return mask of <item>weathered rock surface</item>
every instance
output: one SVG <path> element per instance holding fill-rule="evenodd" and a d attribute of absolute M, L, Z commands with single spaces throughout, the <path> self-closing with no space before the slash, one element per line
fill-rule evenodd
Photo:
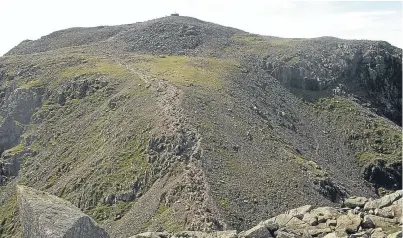
<path fill-rule="evenodd" d="M 401 238 L 402 236 L 402 231 L 399 231 L 388 235 L 387 238 Z"/>
<path fill-rule="evenodd" d="M 246 231 L 239 233 L 239 237 L 251 238 L 258 237 L 267 238 L 272 237 L 268 229 L 263 225 L 258 225 Z"/>
<path fill-rule="evenodd" d="M 364 209 L 365 210 L 377 209 L 385 207 L 390 205 L 395 201 L 401 198 L 402 198 L 403 194 L 402 190 L 399 190 L 391 194 L 385 196 L 379 199 L 373 200 L 371 200 L 365 204 Z"/>
<path fill-rule="evenodd" d="M 172 234 L 164 232 L 147 232 L 133 236 L 133 238 L 186 237 L 195 237 L 208 238 L 212 237 L 233 238 L 265 238 L 274 237 L 279 238 L 314 237 L 337 238 L 367 238 L 374 237 L 378 238 L 393 237 L 401 237 L 401 232 L 395 232 L 401 228 L 398 219 L 401 214 L 395 210 L 401 205 L 396 202 L 392 205 L 384 208 L 384 212 L 389 218 L 382 217 L 377 215 L 372 215 L 367 211 L 360 211 L 357 214 L 357 208 L 352 208 L 315 207 L 308 205 L 293 209 L 261 222 L 257 225 L 245 231 L 238 232 L 234 231 L 226 231 L 214 232 L 186 231 Z M 386 201 L 395 200 L 395 195 L 390 196 L 386 196 Z M 363 197 L 353 204 L 361 203 L 361 201 L 369 201 Z M 320 216 L 320 223 L 316 222 Z"/>
<path fill-rule="evenodd" d="M 70 203 L 62 199 L 47 193 L 23 186 L 17 186 L 20 211 L 20 216 L 22 227 L 22 236 L 25 238 L 48 237 L 79 238 L 77 237 L 88 238 L 105 238 L 110 236 L 102 229 L 98 226 L 92 218 L 82 212 L 76 207 Z"/>
<path fill-rule="evenodd" d="M 313 209 L 313 206 L 311 205 L 306 205 L 301 207 L 293 209 L 292 209 L 287 212 L 287 214 L 291 215 L 300 219 L 302 219 L 306 213 L 307 213 Z"/>
<path fill-rule="evenodd" d="M 350 213 L 346 214 L 348 215 L 343 215 L 337 218 L 337 225 L 335 229 L 338 231 L 342 231 L 348 233 L 346 234 L 351 234 L 356 233 L 361 223 L 361 218 L 357 215 Z"/>
<path fill-rule="evenodd" d="M 364 207 L 365 203 L 369 200 L 367 198 L 363 197 L 350 197 L 344 201 L 344 204 L 345 206 L 353 209 L 357 207 Z"/>

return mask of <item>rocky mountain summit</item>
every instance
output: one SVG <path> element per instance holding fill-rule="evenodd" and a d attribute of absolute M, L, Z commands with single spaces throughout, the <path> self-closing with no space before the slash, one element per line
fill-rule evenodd
<path fill-rule="evenodd" d="M 26 186 L 55 196 L 66 200 L 81 211 L 68 210 L 79 219 L 86 219 L 86 225 L 100 226 L 112 237 L 128 237 L 147 232 L 163 232 L 169 236 L 185 231 L 200 232 L 247 231 L 269 217 L 274 217 L 310 203 L 308 214 L 321 207 L 337 207 L 349 197 L 356 196 L 360 204 L 368 198 L 376 199 L 402 189 L 402 136 L 401 132 L 402 64 L 402 50 L 382 41 L 346 40 L 328 37 L 309 39 L 293 39 L 257 35 L 188 17 L 171 16 L 127 25 L 74 28 L 58 31 L 34 41 L 23 41 L 0 59 L 0 237 L 18 237 L 24 234 L 23 227 L 27 225 L 18 218 L 28 212 L 19 207 L 16 186 Z M 351 219 L 358 232 L 374 232 L 379 227 L 362 227 L 369 215 L 393 220 L 389 210 L 378 213 L 383 206 L 349 212 L 339 208 L 336 215 L 326 220 Z M 330 235 L 338 229 L 320 221 L 316 226 L 299 215 L 291 219 L 308 230 L 326 229 Z M 274 237 L 288 227 L 279 224 L 275 231 L 264 228 Z M 306 234 L 293 229 L 296 236 Z M 389 230 L 381 226 L 383 233 L 390 234 Z M 31 228 L 39 232 L 48 228 Z M 72 221 L 60 225 L 78 224 Z"/>
<path fill-rule="evenodd" d="M 195 231 L 184 231 L 169 233 L 165 231 L 155 232 L 146 232 L 132 236 L 131 238 L 179 238 L 183 237 L 202 238 L 216 237 L 225 238 L 258 238 L 281 237 L 287 238 L 308 237 L 323 237 L 327 238 L 338 237 L 364 237 L 383 238 L 402 237 L 401 225 L 403 220 L 402 213 L 403 190 L 400 190 L 392 194 L 374 200 L 363 197 L 350 197 L 343 202 L 341 207 L 315 207 L 311 205 L 307 205 L 290 210 L 262 222 L 246 231 L 227 230 L 211 232 Z M 23 237 L 110 237 L 103 229 L 98 227 L 92 219 L 68 202 L 47 193 L 41 192 L 34 189 L 22 186 L 18 186 L 19 207 L 21 212 L 20 217 L 22 224 Z"/>

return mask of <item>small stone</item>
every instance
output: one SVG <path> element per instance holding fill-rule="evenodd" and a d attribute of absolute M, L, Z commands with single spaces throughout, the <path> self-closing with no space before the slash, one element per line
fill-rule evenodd
<path fill-rule="evenodd" d="M 369 237 L 372 238 L 382 238 L 386 237 L 386 235 L 383 231 L 382 229 L 378 228 L 376 229 L 374 229 L 371 233 Z"/>
<path fill-rule="evenodd" d="M 306 213 L 310 212 L 313 208 L 313 206 L 311 205 L 304 205 L 306 206 L 297 207 L 299 208 L 292 209 L 285 213 L 291 215 L 298 218 L 298 219 L 302 219 Z"/>
<path fill-rule="evenodd" d="M 305 228 L 304 232 L 310 235 L 308 236 L 312 236 L 316 237 L 322 234 L 332 233 L 332 229 L 328 227 L 323 223 L 321 224 L 324 226 L 313 226 Z"/>
<path fill-rule="evenodd" d="M 364 217 L 363 225 L 364 229 L 366 227 L 372 226 L 377 228 L 390 229 L 388 228 L 399 226 L 395 223 L 397 222 L 393 219 L 385 218 L 377 216 L 372 215 L 368 215 Z M 365 226 L 364 224 L 365 222 Z"/>
<path fill-rule="evenodd" d="M 302 219 L 302 221 L 303 221 L 312 226 L 316 226 L 318 223 L 318 217 L 312 214 L 308 213 L 304 215 Z"/>
<path fill-rule="evenodd" d="M 308 224 L 302 221 L 296 217 L 292 217 L 286 224 L 285 226 L 290 229 L 295 230 L 299 230 L 304 229 L 309 226 Z"/>
<path fill-rule="evenodd" d="M 275 217 L 275 221 L 280 227 L 284 227 L 293 217 L 292 215 L 286 214 L 281 214 Z"/>
<path fill-rule="evenodd" d="M 365 203 L 368 202 L 368 199 L 364 197 L 350 197 L 344 201 L 344 204 L 345 206 L 353 209 L 357 207 L 364 207 Z"/>
<path fill-rule="evenodd" d="M 349 234 L 351 234 L 357 232 L 359 225 L 360 227 L 361 222 L 361 218 L 358 216 L 352 213 L 348 213 L 347 215 L 343 215 L 337 218 L 337 222 L 336 231 L 343 231 Z"/>
<path fill-rule="evenodd" d="M 246 231 L 239 233 L 239 237 L 246 238 L 267 238 L 272 237 L 268 229 L 263 225 L 260 224 Z"/>
<path fill-rule="evenodd" d="M 293 233 L 293 232 L 286 230 L 279 230 L 275 232 L 275 237 L 278 238 L 297 238 L 302 237 L 298 235 Z"/>
<path fill-rule="evenodd" d="M 330 219 L 326 221 L 326 225 L 329 226 L 336 226 L 337 225 L 337 221 L 336 220 L 332 220 Z"/>
<path fill-rule="evenodd" d="M 361 226 L 362 227 L 366 229 L 370 228 L 374 228 L 375 226 L 374 222 L 372 221 L 368 215 L 366 217 L 365 215 L 362 223 Z"/>
<path fill-rule="evenodd" d="M 219 231 L 213 232 L 209 234 L 211 238 L 235 238 L 239 237 L 237 235 L 237 231 L 235 230 L 230 230 L 226 231 Z"/>
<path fill-rule="evenodd" d="M 166 232 L 143 232 L 145 233 L 138 234 L 131 237 L 129 238 L 154 238 L 165 237 L 169 237 L 169 234 Z"/>
<path fill-rule="evenodd" d="M 276 219 L 276 217 L 272 218 L 271 218 L 267 220 L 260 222 L 259 225 L 263 225 L 264 226 L 271 232 L 273 232 L 279 229 L 279 224 L 275 221 Z"/>
<path fill-rule="evenodd" d="M 350 235 L 349 238 L 370 238 L 371 236 L 371 234 L 367 231 L 363 231 L 353 234 Z"/>
<path fill-rule="evenodd" d="M 312 210 L 310 213 L 313 214 L 318 217 L 318 222 L 320 223 L 324 223 L 329 219 L 333 219 L 338 217 L 341 215 L 335 208 L 331 207 L 320 207 Z"/>

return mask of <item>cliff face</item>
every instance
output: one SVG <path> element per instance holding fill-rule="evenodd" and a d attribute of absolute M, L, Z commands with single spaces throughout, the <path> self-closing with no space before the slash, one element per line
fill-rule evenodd
<path fill-rule="evenodd" d="M 247 230 L 259 221 L 304 204 L 325 206 L 332 205 L 351 195 L 373 197 L 401 188 L 401 51 L 385 42 L 350 41 L 333 38 L 293 39 L 260 36 L 187 17 L 167 17 L 140 23 L 112 27 L 76 28 L 55 32 L 36 41 L 25 41 L 0 58 L 0 212 L 1 235 L 17 235 L 20 231 L 16 208 L 15 184 L 23 184 L 46 191 L 66 199 L 103 225 L 113 237 L 125 237 L 145 231 L 217 230 L 226 229 Z"/>
<path fill-rule="evenodd" d="M 269 72 L 272 76 L 280 80 L 287 86 L 292 88 L 305 90 L 300 92 L 305 98 L 310 99 L 316 95 L 309 91 L 324 92 L 328 94 L 345 95 L 351 95 L 357 99 L 367 107 L 372 109 L 377 113 L 386 117 L 398 124 L 401 125 L 401 69 L 402 55 L 400 50 L 385 42 L 364 42 L 360 41 L 344 42 L 336 39 L 321 38 L 306 42 L 299 40 L 295 40 L 292 51 L 290 48 L 285 56 L 270 55 L 266 56 L 263 62 L 263 68 Z"/>

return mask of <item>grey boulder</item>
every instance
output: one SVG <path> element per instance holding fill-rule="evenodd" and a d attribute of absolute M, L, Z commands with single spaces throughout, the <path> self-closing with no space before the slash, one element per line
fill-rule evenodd
<path fill-rule="evenodd" d="M 380 208 L 381 208 L 392 205 L 392 204 L 403 196 L 403 191 L 401 190 L 399 190 L 391 194 L 385 196 L 379 199 L 369 201 L 365 204 L 364 209 L 366 211 L 373 209 Z"/>
<path fill-rule="evenodd" d="M 24 186 L 17 186 L 18 199 L 19 203 L 22 232 L 22 237 L 27 238 L 45 238 L 49 237 L 56 238 L 60 237 L 65 238 L 105 238 L 109 237 L 105 230 L 98 226 L 93 219 L 79 210 L 79 209 L 69 202 L 53 195 Z"/>

